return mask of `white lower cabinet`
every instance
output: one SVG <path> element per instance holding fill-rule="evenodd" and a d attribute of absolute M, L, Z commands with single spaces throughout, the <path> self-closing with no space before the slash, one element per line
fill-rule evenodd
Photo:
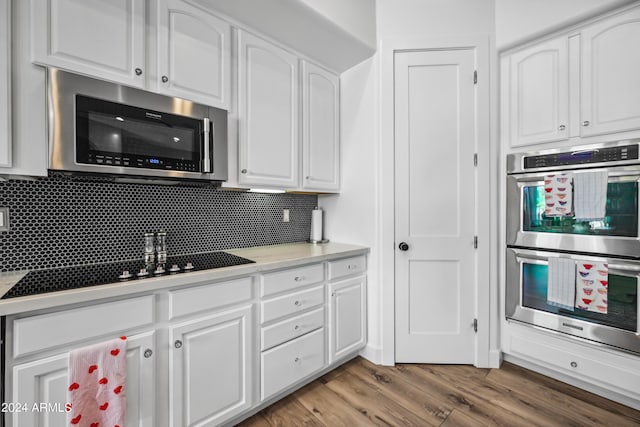
<path fill-rule="evenodd" d="M 252 333 L 253 313 L 252 304 L 204 317 L 170 327 L 169 338 L 171 348 L 169 360 L 171 408 L 171 425 L 176 427 L 197 426 L 215 426 L 239 414 L 253 405 L 251 392 L 253 358 Z"/>
<path fill-rule="evenodd" d="M 12 372 L 13 384 L 13 393 L 7 397 L 6 401 L 26 405 L 26 410 L 14 411 L 6 417 L 7 425 L 11 427 L 62 426 L 67 425 L 65 407 L 67 399 L 69 350 L 63 353 L 15 365 Z M 127 337 L 127 380 L 126 391 L 127 395 L 126 426 L 153 427 L 157 425 L 154 414 L 155 404 L 155 331 L 151 331 Z M 33 405 L 48 404 L 49 406 L 42 410 L 33 410 Z"/>
<path fill-rule="evenodd" d="M 366 342 L 366 296 L 365 291 L 366 281 L 365 277 L 357 277 L 329 285 L 330 302 L 329 307 L 329 315 L 330 335 L 329 346 L 330 362 L 332 363 L 362 348 Z"/>

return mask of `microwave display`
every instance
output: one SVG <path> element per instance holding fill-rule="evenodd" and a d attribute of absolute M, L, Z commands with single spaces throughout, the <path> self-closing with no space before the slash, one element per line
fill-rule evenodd
<path fill-rule="evenodd" d="M 84 164 L 129 167 L 133 168 L 169 170 L 195 172 L 201 172 L 201 144 L 203 128 L 203 121 L 192 118 L 154 111 L 77 95 L 76 100 L 76 163 Z"/>

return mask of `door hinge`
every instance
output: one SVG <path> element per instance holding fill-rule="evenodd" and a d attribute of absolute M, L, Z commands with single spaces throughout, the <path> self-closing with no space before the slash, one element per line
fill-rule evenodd
<path fill-rule="evenodd" d="M 478 327 L 478 322 L 476 318 L 475 320 L 474 318 L 473 323 L 474 332 L 477 333 Z"/>
<path fill-rule="evenodd" d="M 474 236 L 474 249 L 477 249 L 478 247 L 478 236 Z"/>
<path fill-rule="evenodd" d="M 473 162 L 474 162 L 474 166 L 477 166 L 478 162 L 478 157 L 477 153 L 474 153 L 474 157 Z"/>
<path fill-rule="evenodd" d="M 474 84 L 477 84 L 477 70 L 475 70 L 474 73 Z"/>

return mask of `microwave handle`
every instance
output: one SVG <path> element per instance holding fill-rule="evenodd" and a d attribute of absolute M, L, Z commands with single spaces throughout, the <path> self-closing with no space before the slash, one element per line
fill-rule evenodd
<path fill-rule="evenodd" d="M 203 148 L 202 171 L 204 173 L 211 173 L 210 148 L 210 118 L 204 118 L 203 121 L 204 130 L 203 135 Z"/>

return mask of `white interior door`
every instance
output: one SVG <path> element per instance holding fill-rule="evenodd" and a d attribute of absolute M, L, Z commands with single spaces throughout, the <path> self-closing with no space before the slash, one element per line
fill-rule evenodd
<path fill-rule="evenodd" d="M 476 144 L 476 92 L 474 84 L 475 49 L 399 52 L 395 53 L 395 153 L 396 323 L 396 362 L 443 363 L 473 363 L 475 343 L 474 326 L 476 291 L 476 257 L 474 239 L 476 226 L 474 153 Z M 408 249 L 399 249 L 400 242 L 406 242 Z"/>

